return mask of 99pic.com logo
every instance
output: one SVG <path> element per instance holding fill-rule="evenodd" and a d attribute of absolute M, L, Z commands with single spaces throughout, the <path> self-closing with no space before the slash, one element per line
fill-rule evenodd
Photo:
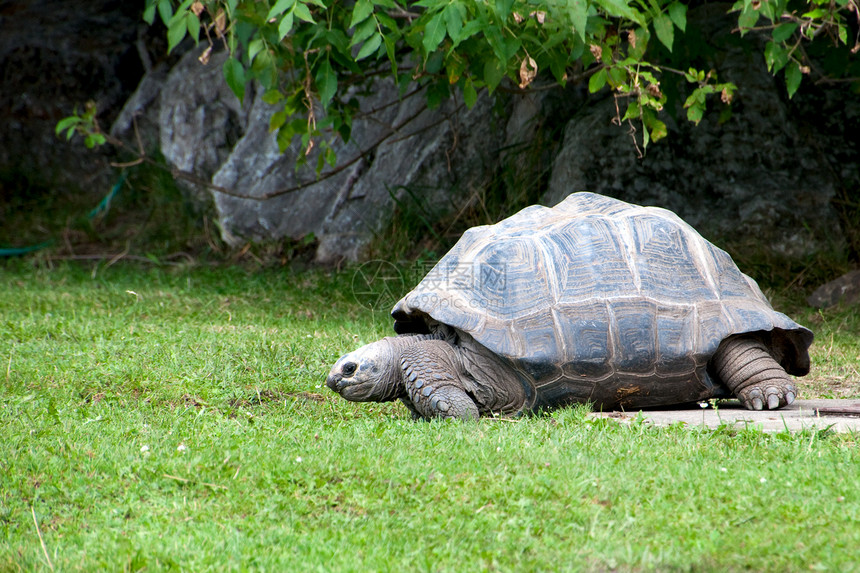
<path fill-rule="evenodd" d="M 389 262 L 381 260 L 371 260 L 360 265 L 355 271 L 351 284 L 353 296 L 357 303 L 364 307 L 374 311 L 390 311 L 394 305 L 406 292 L 406 282 L 402 272 L 397 266 Z"/>
<path fill-rule="evenodd" d="M 502 263 L 489 264 L 481 262 L 453 262 L 437 265 L 433 262 L 421 261 L 405 269 L 383 260 L 371 260 L 356 268 L 351 284 L 353 296 L 357 303 L 373 311 L 389 311 L 407 292 L 407 282 L 411 285 L 418 283 L 421 294 L 413 294 L 413 303 L 423 299 L 426 308 L 451 305 L 460 308 L 489 308 L 495 306 L 504 307 L 509 296 L 507 289 L 506 265 Z"/>

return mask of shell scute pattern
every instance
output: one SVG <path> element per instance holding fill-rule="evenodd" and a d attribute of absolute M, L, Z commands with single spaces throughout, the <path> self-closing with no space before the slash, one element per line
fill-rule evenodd
<path fill-rule="evenodd" d="M 666 392 L 687 393 L 691 400 L 715 391 L 705 366 L 723 339 L 734 334 L 775 331 L 774 344 L 786 346 L 784 354 L 799 362 L 783 364 L 790 373 L 802 373 L 809 368 L 806 353 L 812 334 L 772 308 L 754 281 L 739 271 L 729 255 L 707 241 L 676 215 L 663 209 L 637 206 L 589 193 L 576 193 L 553 208 L 533 206 L 495 225 L 473 228 L 395 308 L 396 312 L 426 317 L 461 330 L 493 352 L 510 360 L 513 366 L 533 380 L 540 402 L 555 405 L 598 385 L 602 390 L 642 395 L 659 394 L 658 384 L 666 385 Z"/>

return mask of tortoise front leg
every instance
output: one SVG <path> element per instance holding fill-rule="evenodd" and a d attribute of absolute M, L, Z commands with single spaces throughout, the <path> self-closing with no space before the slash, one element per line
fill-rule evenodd
<path fill-rule="evenodd" d="M 440 418 L 479 419 L 478 406 L 465 390 L 462 380 L 462 372 L 455 352 L 448 343 L 440 340 L 427 340 L 405 347 L 401 354 L 401 364 L 406 392 L 406 396 L 403 400 L 412 411 L 425 419 Z"/>
<path fill-rule="evenodd" d="M 713 358 L 712 364 L 717 375 L 739 399 L 746 408 L 751 410 L 776 409 L 792 403 L 797 395 L 797 390 L 791 378 L 773 357 L 764 343 L 755 336 L 738 336 L 723 341 Z"/>

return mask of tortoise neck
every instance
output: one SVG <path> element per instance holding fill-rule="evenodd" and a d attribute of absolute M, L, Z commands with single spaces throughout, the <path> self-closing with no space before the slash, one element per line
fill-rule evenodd
<path fill-rule="evenodd" d="M 417 334 L 415 335 L 402 335 L 395 337 L 384 337 L 381 342 L 385 343 L 388 367 L 384 375 L 384 383 L 380 386 L 384 389 L 383 396 L 377 401 L 391 401 L 405 396 L 405 383 L 403 377 L 403 369 L 401 361 L 403 349 L 407 347 L 426 340 L 436 339 L 440 337 L 432 334 Z"/>

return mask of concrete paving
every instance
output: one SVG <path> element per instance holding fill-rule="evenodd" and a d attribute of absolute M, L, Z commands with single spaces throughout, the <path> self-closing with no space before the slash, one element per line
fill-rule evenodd
<path fill-rule="evenodd" d="M 789 406 L 776 410 L 751 411 L 744 408 L 735 400 L 720 402 L 715 409 L 710 405 L 704 409 L 695 405 L 681 409 L 646 410 L 641 412 L 646 422 L 658 426 L 665 426 L 680 422 L 686 426 L 716 428 L 722 424 L 743 428 L 756 428 L 765 432 L 798 431 L 805 429 L 828 429 L 840 432 L 860 432 L 860 399 L 818 399 L 816 400 L 797 400 Z M 596 417 L 610 418 L 620 421 L 629 421 L 637 417 L 640 412 L 606 412 L 590 414 Z"/>

